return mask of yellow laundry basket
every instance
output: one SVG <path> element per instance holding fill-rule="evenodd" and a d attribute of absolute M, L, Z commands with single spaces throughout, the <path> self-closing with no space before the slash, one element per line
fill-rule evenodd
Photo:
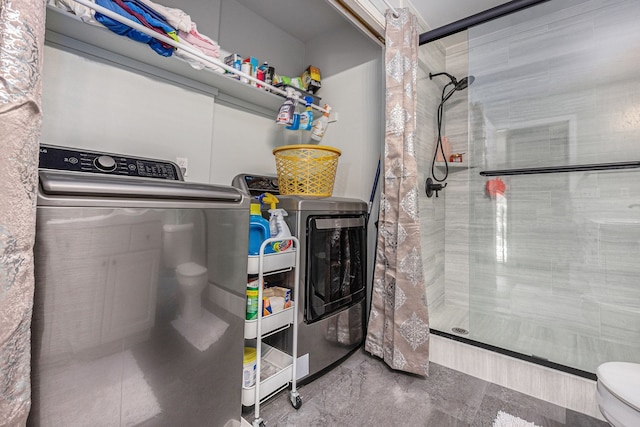
<path fill-rule="evenodd" d="M 280 194 L 325 197 L 331 197 L 333 189 L 338 162 L 341 150 L 327 146 L 300 144 L 279 147 L 273 150 L 275 157 Z"/>

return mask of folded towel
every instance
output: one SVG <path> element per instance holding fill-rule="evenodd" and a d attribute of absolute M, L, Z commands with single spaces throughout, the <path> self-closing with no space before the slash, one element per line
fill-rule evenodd
<path fill-rule="evenodd" d="M 155 3 L 150 0 L 138 0 L 141 2 L 151 8 L 164 17 L 164 18 L 172 27 L 185 32 L 189 32 L 192 27 L 192 21 L 190 16 L 182 10 L 168 7 Z"/>

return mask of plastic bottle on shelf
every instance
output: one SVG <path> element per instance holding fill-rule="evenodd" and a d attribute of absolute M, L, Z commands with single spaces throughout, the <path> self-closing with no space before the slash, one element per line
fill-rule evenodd
<path fill-rule="evenodd" d="M 294 111 L 292 123 L 290 125 L 286 126 L 286 129 L 291 130 L 298 130 L 300 125 L 301 119 L 301 114 L 297 112 L 298 106 L 298 102 L 300 94 L 299 92 L 294 91 L 294 107 L 293 111 Z"/>
<path fill-rule="evenodd" d="M 299 129 L 308 131 L 312 129 L 313 123 L 313 113 L 311 105 L 313 101 L 313 98 L 309 96 L 304 96 L 305 104 L 305 111 L 300 114 L 300 122 Z"/>
<path fill-rule="evenodd" d="M 286 98 L 283 104 L 281 105 L 276 118 L 276 123 L 282 125 L 292 125 L 293 123 L 295 111 L 294 92 L 295 92 L 293 88 L 286 88 Z"/>
<path fill-rule="evenodd" d="M 247 303 L 246 312 L 246 320 L 256 320 L 258 312 L 258 297 L 259 293 L 258 284 L 259 283 L 258 278 L 247 283 L 246 296 Z"/>
<path fill-rule="evenodd" d="M 249 255 L 259 255 L 260 247 L 265 240 L 271 237 L 269 225 L 269 221 L 262 217 L 261 210 L 261 205 L 256 203 L 251 203 L 250 208 L 250 218 L 249 241 L 249 246 L 248 251 Z M 264 253 L 266 254 L 275 252 L 270 244 L 265 247 Z"/>
<path fill-rule="evenodd" d="M 276 206 L 279 201 L 272 193 L 265 193 L 260 197 L 261 203 L 270 204 L 270 208 L 268 212 L 272 215 L 269 220 L 270 232 L 272 237 L 285 239 L 291 237 L 291 233 L 289 228 L 284 219 L 284 216 L 289 216 L 285 209 L 276 208 Z M 284 241 L 279 241 L 272 244 L 274 252 L 283 252 L 292 248 L 293 245 L 291 240 L 282 240 Z"/>
<path fill-rule="evenodd" d="M 326 131 L 328 125 L 329 115 L 330 110 L 331 112 L 331 108 L 328 104 L 324 104 L 324 108 L 327 112 L 324 113 L 315 123 L 312 130 L 311 139 L 317 141 L 321 141 Z"/>
<path fill-rule="evenodd" d="M 244 347 L 243 362 L 243 387 L 248 388 L 254 386 L 256 381 L 257 353 L 256 348 L 252 347 Z"/>

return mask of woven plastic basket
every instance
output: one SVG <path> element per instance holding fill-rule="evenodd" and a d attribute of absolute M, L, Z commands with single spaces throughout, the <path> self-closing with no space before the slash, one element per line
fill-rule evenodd
<path fill-rule="evenodd" d="M 316 145 L 291 145 L 279 147 L 273 150 L 275 156 L 280 195 L 297 195 L 323 197 L 330 197 L 333 190 L 338 161 L 341 151 L 333 147 Z"/>

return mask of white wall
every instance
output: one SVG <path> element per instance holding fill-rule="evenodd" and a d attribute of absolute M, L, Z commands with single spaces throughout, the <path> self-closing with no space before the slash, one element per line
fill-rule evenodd
<path fill-rule="evenodd" d="M 336 147 L 342 151 L 338 167 L 334 195 L 357 198 L 368 201 L 369 199 L 378 160 L 384 141 L 384 101 L 383 52 L 381 48 L 350 26 L 345 24 L 307 43 L 307 63 L 320 66 L 322 75 L 322 87 L 318 93 L 323 98 L 321 102 L 328 102 L 338 114 L 338 121 L 330 124 L 321 144 Z"/>
<path fill-rule="evenodd" d="M 257 58 L 260 63 L 266 62 L 275 67 L 278 74 L 294 77 L 303 71 L 306 66 L 303 61 L 305 48 L 303 43 L 290 35 L 286 31 L 275 26 L 244 6 L 233 0 L 222 0 L 219 42 L 224 50 L 239 54 L 244 57 L 253 56 Z"/>
<path fill-rule="evenodd" d="M 274 156 L 271 151 L 279 145 L 284 131 L 282 126 L 276 125 L 274 120 L 258 116 L 226 106 L 218 104 L 215 107 L 215 116 L 213 126 L 213 144 L 211 154 L 211 165 L 210 182 L 217 183 L 230 184 L 234 176 L 240 173 L 249 173 L 271 175 L 276 175 Z"/>
<path fill-rule="evenodd" d="M 176 161 L 177 156 L 189 158 L 189 181 L 208 182 L 209 178 L 214 107 L 214 97 L 179 86 L 54 48 L 46 46 L 44 53 L 43 88 L 42 104 L 43 110 L 42 143 Z"/>

